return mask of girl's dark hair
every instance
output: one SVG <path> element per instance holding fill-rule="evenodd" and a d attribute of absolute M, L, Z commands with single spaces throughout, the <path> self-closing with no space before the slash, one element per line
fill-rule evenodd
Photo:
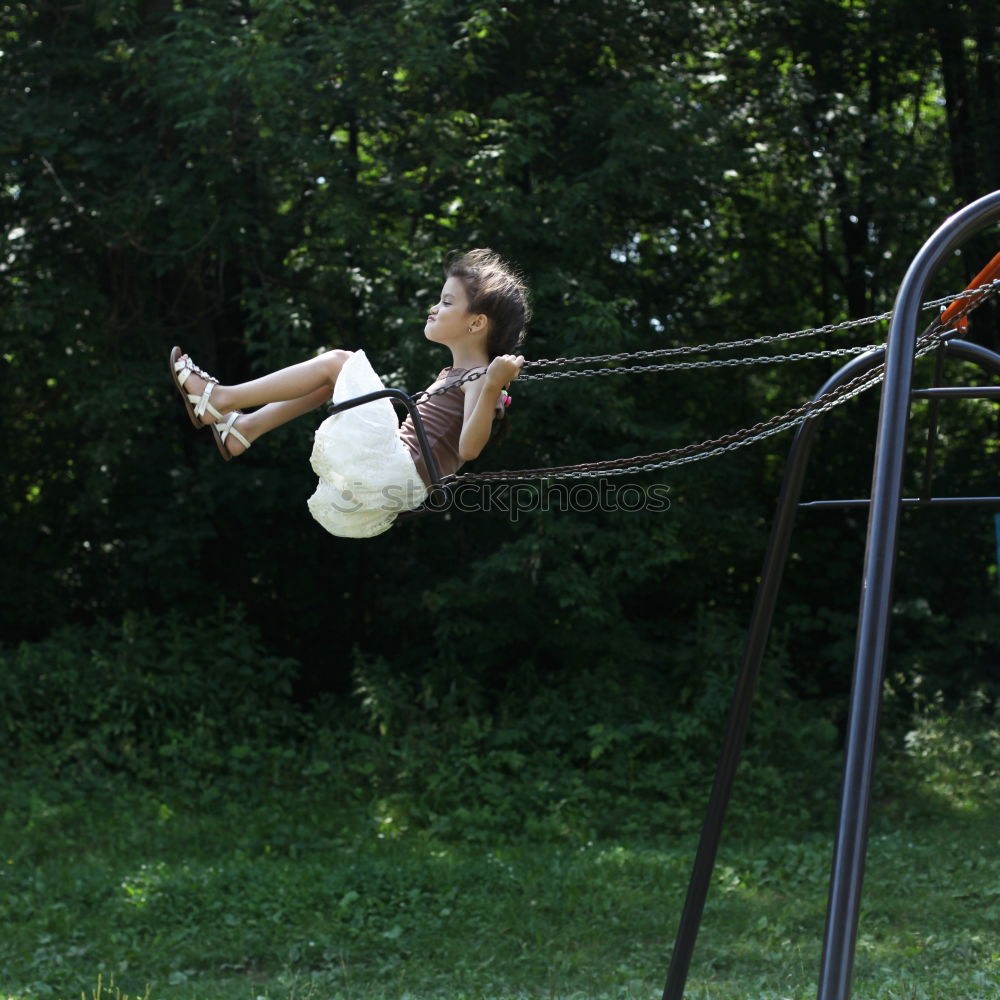
<path fill-rule="evenodd" d="M 486 247 L 463 252 L 454 252 L 447 258 L 444 269 L 446 277 L 458 277 L 465 285 L 469 312 L 485 315 L 489 321 L 486 348 L 490 360 L 504 354 L 519 353 L 522 349 L 531 315 L 528 289 L 522 277 L 495 252 Z M 506 417 L 505 408 L 501 408 L 494 419 L 489 442 L 500 442 L 508 436 L 510 423 Z"/>

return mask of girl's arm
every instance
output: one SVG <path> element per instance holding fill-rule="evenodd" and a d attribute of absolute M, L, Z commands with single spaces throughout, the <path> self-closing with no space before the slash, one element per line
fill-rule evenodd
<path fill-rule="evenodd" d="M 502 355 L 492 360 L 483 378 L 464 384 L 465 397 L 463 425 L 459 443 L 459 455 L 463 462 L 476 458 L 488 442 L 499 395 L 504 386 L 516 378 L 524 362 L 523 356 Z"/>

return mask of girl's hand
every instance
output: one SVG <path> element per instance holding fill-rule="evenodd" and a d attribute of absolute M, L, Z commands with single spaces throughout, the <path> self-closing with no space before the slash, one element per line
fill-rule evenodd
<path fill-rule="evenodd" d="M 498 356 L 491 361 L 486 372 L 486 379 L 490 384 L 498 387 L 507 385 L 517 377 L 525 360 L 522 355 L 512 355 L 508 354 Z"/>

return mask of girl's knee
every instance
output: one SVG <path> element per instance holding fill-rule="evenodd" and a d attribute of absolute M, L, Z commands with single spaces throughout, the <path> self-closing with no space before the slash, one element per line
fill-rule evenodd
<path fill-rule="evenodd" d="M 347 360 L 352 356 L 353 352 L 341 349 L 332 349 L 318 356 L 318 360 L 322 363 L 324 373 L 332 388 L 339 374 Z"/>

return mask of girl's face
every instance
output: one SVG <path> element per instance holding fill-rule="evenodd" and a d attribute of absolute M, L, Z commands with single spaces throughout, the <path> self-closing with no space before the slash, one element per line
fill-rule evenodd
<path fill-rule="evenodd" d="M 456 277 L 449 277 L 443 285 L 438 303 L 430 310 L 425 327 L 425 336 L 433 342 L 450 345 L 467 336 L 476 316 L 469 312 L 467 291 L 462 280 Z"/>

